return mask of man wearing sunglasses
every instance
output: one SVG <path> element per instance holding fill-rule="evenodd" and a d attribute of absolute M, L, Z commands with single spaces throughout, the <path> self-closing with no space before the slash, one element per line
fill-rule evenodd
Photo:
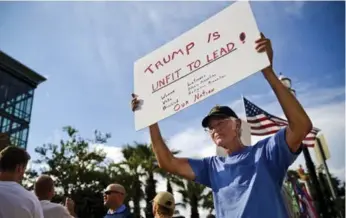
<path fill-rule="evenodd" d="M 126 192 L 124 187 L 122 185 L 118 184 L 109 184 L 104 192 L 104 204 L 108 209 L 108 211 L 104 218 L 132 218 L 130 211 L 124 204 L 124 200 L 126 196 Z"/>
<path fill-rule="evenodd" d="M 272 136 L 266 138 L 251 146 L 243 145 L 240 139 L 241 135 L 241 122 L 233 110 L 225 106 L 218 106 L 212 109 L 202 122 L 202 126 L 208 130 L 211 138 L 217 146 L 224 148 L 229 153 L 227 157 L 214 156 L 201 159 L 183 158 L 174 157 L 162 137 L 157 123 L 149 127 L 153 150 L 158 161 L 159 166 L 169 172 L 210 187 L 213 191 L 215 211 L 218 218 L 255 218 L 259 217 L 272 218 L 287 218 L 288 216 L 281 193 L 282 184 L 287 170 L 297 157 L 301 150 L 301 143 L 312 128 L 312 123 L 303 108 L 296 99 L 277 77 L 272 67 L 271 65 L 262 70 L 263 75 L 275 94 L 288 120 L 288 126 L 280 130 Z M 270 41 L 261 34 L 261 38 L 256 41 L 254 45 L 257 52 L 266 52 L 272 66 L 273 53 Z M 133 93 L 132 110 L 137 110 L 140 101 Z"/>

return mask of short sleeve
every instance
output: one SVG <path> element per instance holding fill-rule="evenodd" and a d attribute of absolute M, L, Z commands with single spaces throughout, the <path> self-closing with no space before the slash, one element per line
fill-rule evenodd
<path fill-rule="evenodd" d="M 286 128 L 284 128 L 279 130 L 276 134 L 270 137 L 267 141 L 265 147 L 266 156 L 269 162 L 272 173 L 277 179 L 282 180 L 283 180 L 286 174 L 288 168 L 296 159 L 301 152 L 302 148 L 301 148 L 296 152 L 292 152 L 289 147 L 286 140 Z"/>
<path fill-rule="evenodd" d="M 210 165 L 211 158 L 209 157 L 201 159 L 188 159 L 190 165 L 195 175 L 195 182 L 202 184 L 208 187 L 211 187 L 210 173 L 209 169 L 210 171 L 211 163 Z"/>
<path fill-rule="evenodd" d="M 58 217 L 65 218 L 71 218 L 74 216 L 71 216 L 66 207 L 65 207 L 61 205 L 61 207 L 59 207 L 59 213 L 57 213 L 61 215 Z"/>
<path fill-rule="evenodd" d="M 34 213 L 33 216 L 35 218 L 44 218 L 43 211 L 42 207 L 39 201 L 39 200 L 34 198 L 34 208 L 35 206 L 33 213 Z"/>

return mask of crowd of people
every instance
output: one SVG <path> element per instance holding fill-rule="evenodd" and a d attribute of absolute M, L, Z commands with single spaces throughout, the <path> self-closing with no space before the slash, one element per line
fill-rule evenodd
<path fill-rule="evenodd" d="M 244 145 L 241 140 L 241 121 L 233 110 L 226 106 L 215 106 L 202 121 L 202 125 L 209 133 L 214 143 L 227 151 L 228 157 L 213 156 L 201 159 L 175 157 L 165 143 L 157 123 L 153 124 L 149 128 L 153 150 L 160 167 L 166 171 L 204 185 L 211 188 L 213 192 L 215 212 L 218 218 L 262 217 L 271 218 L 289 218 L 281 192 L 282 184 L 288 168 L 295 160 L 300 153 L 302 141 L 312 129 L 311 121 L 300 104 L 285 86 L 279 81 L 272 67 L 273 59 L 273 53 L 270 41 L 262 35 L 254 44 L 255 49 L 260 53 L 264 52 L 268 55 L 271 65 L 262 70 L 264 77 L 272 88 L 279 101 L 288 120 L 287 127 L 280 129 L 273 135 L 261 140 L 252 146 Z M 64 205 L 50 202 L 54 194 L 54 181 L 49 175 L 40 175 L 34 185 L 34 193 L 28 191 L 19 183 L 23 177 L 27 165 L 30 158 L 29 154 L 23 149 L 13 146 L 8 146 L 0 152 L 0 218 L 29 218 L 77 217 L 74 211 L 74 203 L 72 199 L 67 198 Z M 111 184 L 104 190 L 104 203 L 108 210 L 104 218 L 131 218 L 130 210 L 123 203 L 127 192 L 121 184 Z M 172 194 L 165 192 L 159 192 L 153 200 L 153 213 L 155 218 L 164 218 L 173 216 L 175 204 Z M 140 96 L 132 95 L 132 110 L 135 111 L 139 109 Z"/>
<path fill-rule="evenodd" d="M 30 159 L 30 155 L 23 149 L 15 146 L 6 146 L 0 153 L 0 218 L 74 218 L 78 217 L 75 211 L 75 205 L 72 199 L 66 197 L 64 204 L 53 203 L 52 200 L 55 194 L 55 188 L 54 181 L 49 175 L 42 175 L 37 178 L 34 185 L 34 193 L 25 189 L 20 183 L 24 176 L 25 170 Z M 103 218 L 133 218 L 129 209 L 124 203 L 126 192 L 125 188 L 120 184 L 109 184 L 104 191 L 104 205 L 109 209 Z M 168 192 L 159 192 L 152 201 L 153 205 L 153 213 L 155 218 L 169 218 L 173 216 L 175 209 L 175 201 L 173 195 Z"/>

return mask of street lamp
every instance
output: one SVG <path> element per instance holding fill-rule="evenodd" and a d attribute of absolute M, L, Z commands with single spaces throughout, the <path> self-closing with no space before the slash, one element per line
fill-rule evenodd
<path fill-rule="evenodd" d="M 310 152 L 309 152 L 308 148 L 304 145 L 303 144 L 302 149 L 309 175 L 310 175 L 311 181 L 316 191 L 316 199 L 319 203 L 319 208 L 324 217 L 328 217 L 328 212 L 327 212 L 325 207 L 326 203 L 316 174 L 315 166 L 311 158 Z M 296 91 L 292 88 L 292 84 L 291 79 L 285 76 L 281 73 L 279 75 L 279 79 L 285 87 L 289 89 L 292 94 L 296 97 Z"/>
<path fill-rule="evenodd" d="M 288 88 L 293 95 L 296 96 L 296 92 L 293 88 L 292 90 L 292 84 L 291 79 L 285 76 L 281 73 L 279 75 L 279 79 L 283 84 L 286 88 Z"/>

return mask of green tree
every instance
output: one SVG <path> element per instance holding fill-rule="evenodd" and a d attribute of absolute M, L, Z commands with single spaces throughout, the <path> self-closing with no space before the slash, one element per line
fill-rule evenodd
<path fill-rule="evenodd" d="M 329 213 L 330 211 L 331 216 L 336 217 L 340 216 L 344 217 L 345 211 L 345 182 L 341 182 L 341 180 L 336 177 L 332 175 L 330 176 L 331 182 L 335 192 L 337 199 L 333 200 L 332 194 L 330 188 L 330 186 L 328 182 L 326 174 L 325 174 L 321 172 L 317 175 L 319 175 L 319 180 L 323 194 L 330 210 Z"/>
<path fill-rule="evenodd" d="M 208 210 L 210 215 L 211 213 L 212 215 L 212 213 L 214 209 L 213 195 L 211 190 L 209 191 L 208 191 L 203 200 L 203 202 L 202 207 Z"/>
<path fill-rule="evenodd" d="M 30 169 L 27 169 L 24 175 L 24 177 L 22 181 L 21 182 L 22 186 L 28 190 L 32 191 L 34 188 L 35 179 L 38 177 L 38 172 L 32 169 L 33 168 L 28 168 Z"/>
<path fill-rule="evenodd" d="M 157 181 L 154 177 L 154 175 L 159 169 L 155 163 L 156 163 L 155 156 L 151 149 L 149 145 L 145 144 L 140 144 L 136 143 L 135 146 L 136 154 L 140 160 L 140 165 L 144 172 L 145 178 L 146 176 L 145 197 L 146 204 L 145 213 L 145 217 L 149 218 L 153 217 L 151 202 L 154 198 L 156 194 L 156 185 Z"/>
<path fill-rule="evenodd" d="M 62 139 L 59 145 L 51 143 L 38 147 L 34 150 L 40 157 L 32 162 L 40 169 L 30 171 L 26 174 L 27 180 L 23 182 L 31 188 L 33 183 L 32 179 L 40 173 L 50 175 L 55 181 L 57 194 L 53 201 L 58 202 L 62 201 L 68 196 L 73 198 L 77 206 L 76 211 L 80 217 L 102 217 L 105 213 L 103 202 L 102 192 L 106 186 L 111 182 L 111 178 L 107 173 L 107 165 L 104 164 L 107 155 L 100 149 L 92 148 L 91 144 L 105 143 L 110 138 L 110 134 L 103 134 L 95 130 L 93 139 L 85 139 L 80 136 L 75 128 L 68 126 L 63 128 L 63 132 L 68 136 L 66 140 Z"/>
<path fill-rule="evenodd" d="M 142 189 L 142 185 L 143 185 L 140 179 L 141 177 L 145 175 L 145 174 L 141 168 L 141 162 L 143 161 L 138 153 L 138 152 L 135 147 L 128 145 L 127 145 L 123 147 L 122 152 L 125 160 L 120 163 L 115 165 L 116 166 L 120 169 L 121 169 L 121 174 L 128 174 L 128 175 L 130 179 L 126 182 L 129 186 L 129 188 L 127 188 L 128 192 L 129 199 L 132 200 L 134 206 L 133 207 L 133 211 L 134 217 L 140 217 L 140 210 L 141 212 L 140 201 L 145 198 L 144 197 L 144 193 Z"/>
<path fill-rule="evenodd" d="M 145 166 L 145 170 L 148 172 L 148 178 L 156 173 L 157 174 L 166 179 L 166 191 L 172 193 L 173 195 L 172 181 L 171 181 L 174 176 L 175 178 L 175 176 L 171 174 L 160 168 L 159 168 L 155 155 L 152 150 L 151 148 L 150 150 L 150 163 L 149 168 Z M 151 187 L 152 187 L 154 191 L 150 191 L 146 192 L 148 197 L 147 198 L 147 205 L 146 209 L 147 213 L 147 218 L 152 217 L 152 207 L 149 201 L 150 201 L 155 197 L 156 193 L 156 185 L 157 181 L 155 181 L 148 179 L 147 184 L 148 184 L 152 183 Z M 180 151 L 175 150 L 171 150 L 172 154 L 175 155 L 180 153 Z"/>
<path fill-rule="evenodd" d="M 169 179 L 166 179 L 166 191 L 171 193 L 172 195 L 173 193 L 173 189 L 171 183 Z"/>
<path fill-rule="evenodd" d="M 145 212 L 145 217 L 149 218 L 153 217 L 151 200 L 152 201 L 156 195 L 156 185 L 157 181 L 154 177 L 155 174 L 158 174 L 168 179 L 168 184 L 170 184 L 169 179 L 169 174 L 163 170 L 159 168 L 156 159 L 155 155 L 152 150 L 150 145 L 146 144 L 138 143 L 135 142 L 134 145 L 128 145 L 124 147 L 123 152 L 125 159 L 124 164 L 126 165 L 131 161 L 132 168 L 136 170 L 138 177 L 142 177 L 145 178 L 145 182 L 144 195 L 146 203 Z M 174 151 L 173 149 L 172 153 L 175 154 L 179 153 L 179 151 Z M 138 198 L 142 199 L 142 195 Z M 139 207 L 139 201 L 138 204 Z"/>
<path fill-rule="evenodd" d="M 208 204 L 203 202 L 208 201 L 208 196 L 209 194 L 206 186 L 190 181 L 183 179 L 179 179 L 178 177 L 174 177 L 172 180 L 179 188 L 178 192 L 182 195 L 183 199 L 182 199 L 185 204 L 189 204 L 190 206 L 190 210 L 191 218 L 199 218 L 199 212 L 197 208 L 202 207 L 207 205 Z"/>
<path fill-rule="evenodd" d="M 162 177 L 166 179 L 166 191 L 172 193 L 173 195 L 173 189 L 172 185 L 174 179 L 175 180 L 180 179 L 177 176 L 167 172 L 161 169 L 160 170 L 159 168 L 158 173 Z M 173 151 L 174 155 L 175 154 L 179 153 L 179 151 Z"/>

